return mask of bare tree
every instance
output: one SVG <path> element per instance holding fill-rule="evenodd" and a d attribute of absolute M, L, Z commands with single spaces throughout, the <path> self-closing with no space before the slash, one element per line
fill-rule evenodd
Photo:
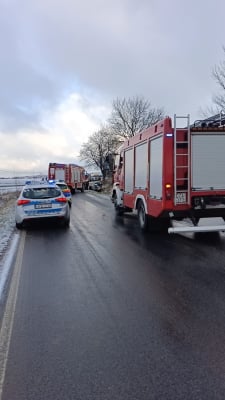
<path fill-rule="evenodd" d="M 112 133 L 108 127 L 104 127 L 90 136 L 87 143 L 84 143 L 81 148 L 79 156 L 81 160 L 85 161 L 87 167 L 94 166 L 98 167 L 102 172 L 105 177 L 106 165 L 110 168 L 110 162 L 114 153 L 115 153 L 118 146 L 119 140 L 117 136 Z"/>
<path fill-rule="evenodd" d="M 134 98 L 122 99 L 117 98 L 117 99 L 113 101 L 112 106 L 113 108 L 111 116 L 109 120 L 109 125 L 112 131 L 118 136 L 126 138 L 131 137 L 152 125 L 160 120 L 164 118 L 164 112 L 163 108 L 156 108 L 152 107 L 150 102 L 142 97 L 135 96 Z"/>
<path fill-rule="evenodd" d="M 221 92 L 221 93 L 215 96 L 214 96 L 213 100 L 217 107 L 217 111 L 225 111 L 225 60 L 224 60 L 214 67 L 212 72 L 214 80 L 215 80 L 220 88 Z M 225 54 L 225 46 L 223 46 L 223 51 Z"/>
<path fill-rule="evenodd" d="M 203 109 L 201 106 L 199 110 L 199 115 L 204 119 L 208 118 L 214 115 L 219 114 L 221 110 L 222 109 L 217 106 L 214 106 L 210 105 Z"/>

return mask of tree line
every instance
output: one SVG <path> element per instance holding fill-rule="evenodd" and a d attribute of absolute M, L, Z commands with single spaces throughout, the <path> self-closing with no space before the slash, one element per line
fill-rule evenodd
<path fill-rule="evenodd" d="M 164 112 L 163 108 L 154 108 L 149 101 L 141 97 L 137 96 L 133 98 L 123 99 L 118 98 L 112 102 L 112 110 L 111 115 L 106 124 L 101 129 L 90 136 L 87 142 L 82 145 L 80 152 L 80 158 L 85 161 L 87 167 L 93 165 L 101 169 L 104 177 L 108 170 L 112 170 L 114 157 L 119 144 L 126 139 L 147 128 L 160 120 L 164 117 Z"/>
<path fill-rule="evenodd" d="M 86 167 L 94 166 L 100 168 L 104 177 L 108 171 L 112 171 L 114 158 L 119 145 L 126 139 L 133 136 L 161 120 L 165 117 L 164 107 L 154 107 L 150 101 L 141 96 L 137 96 L 132 98 L 118 98 L 113 101 L 111 114 L 106 124 L 90 136 L 87 142 L 82 144 L 79 156 L 81 160 L 85 161 Z M 225 46 L 223 47 L 224 59 L 212 69 L 212 76 L 219 88 L 218 94 L 212 98 L 212 106 L 201 112 L 206 118 L 214 114 L 225 113 Z"/>

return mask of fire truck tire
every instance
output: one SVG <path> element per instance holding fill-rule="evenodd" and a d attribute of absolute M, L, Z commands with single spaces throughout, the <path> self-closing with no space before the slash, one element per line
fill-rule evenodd
<path fill-rule="evenodd" d="M 140 201 L 138 205 L 138 217 L 140 229 L 143 231 L 146 231 L 148 227 L 148 215 L 146 214 L 144 205 L 142 201 Z"/>
<path fill-rule="evenodd" d="M 117 207 L 116 209 L 115 207 L 116 213 L 117 216 L 122 216 L 123 214 L 123 210 L 121 210 L 121 209 Z"/>
<path fill-rule="evenodd" d="M 117 196 L 115 193 L 114 198 L 114 204 L 115 208 L 116 216 L 122 216 L 124 211 L 122 208 L 117 205 Z"/>

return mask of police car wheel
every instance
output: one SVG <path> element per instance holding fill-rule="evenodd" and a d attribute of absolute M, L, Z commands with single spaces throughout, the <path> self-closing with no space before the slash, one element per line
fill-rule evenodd
<path fill-rule="evenodd" d="M 60 226 L 63 228 L 68 228 L 70 224 L 70 218 L 66 218 L 64 219 L 60 222 Z"/>
<path fill-rule="evenodd" d="M 23 224 L 21 223 L 16 223 L 16 225 L 17 229 L 21 230 L 23 228 Z"/>

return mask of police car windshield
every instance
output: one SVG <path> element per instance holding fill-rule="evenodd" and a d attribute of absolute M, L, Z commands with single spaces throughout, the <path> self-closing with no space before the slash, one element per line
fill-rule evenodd
<path fill-rule="evenodd" d="M 50 198 L 54 198 L 60 196 L 61 192 L 59 188 L 53 187 L 44 187 L 38 188 L 38 187 L 36 188 L 28 188 L 24 189 L 23 193 L 23 197 L 29 199 L 37 199 Z"/>

